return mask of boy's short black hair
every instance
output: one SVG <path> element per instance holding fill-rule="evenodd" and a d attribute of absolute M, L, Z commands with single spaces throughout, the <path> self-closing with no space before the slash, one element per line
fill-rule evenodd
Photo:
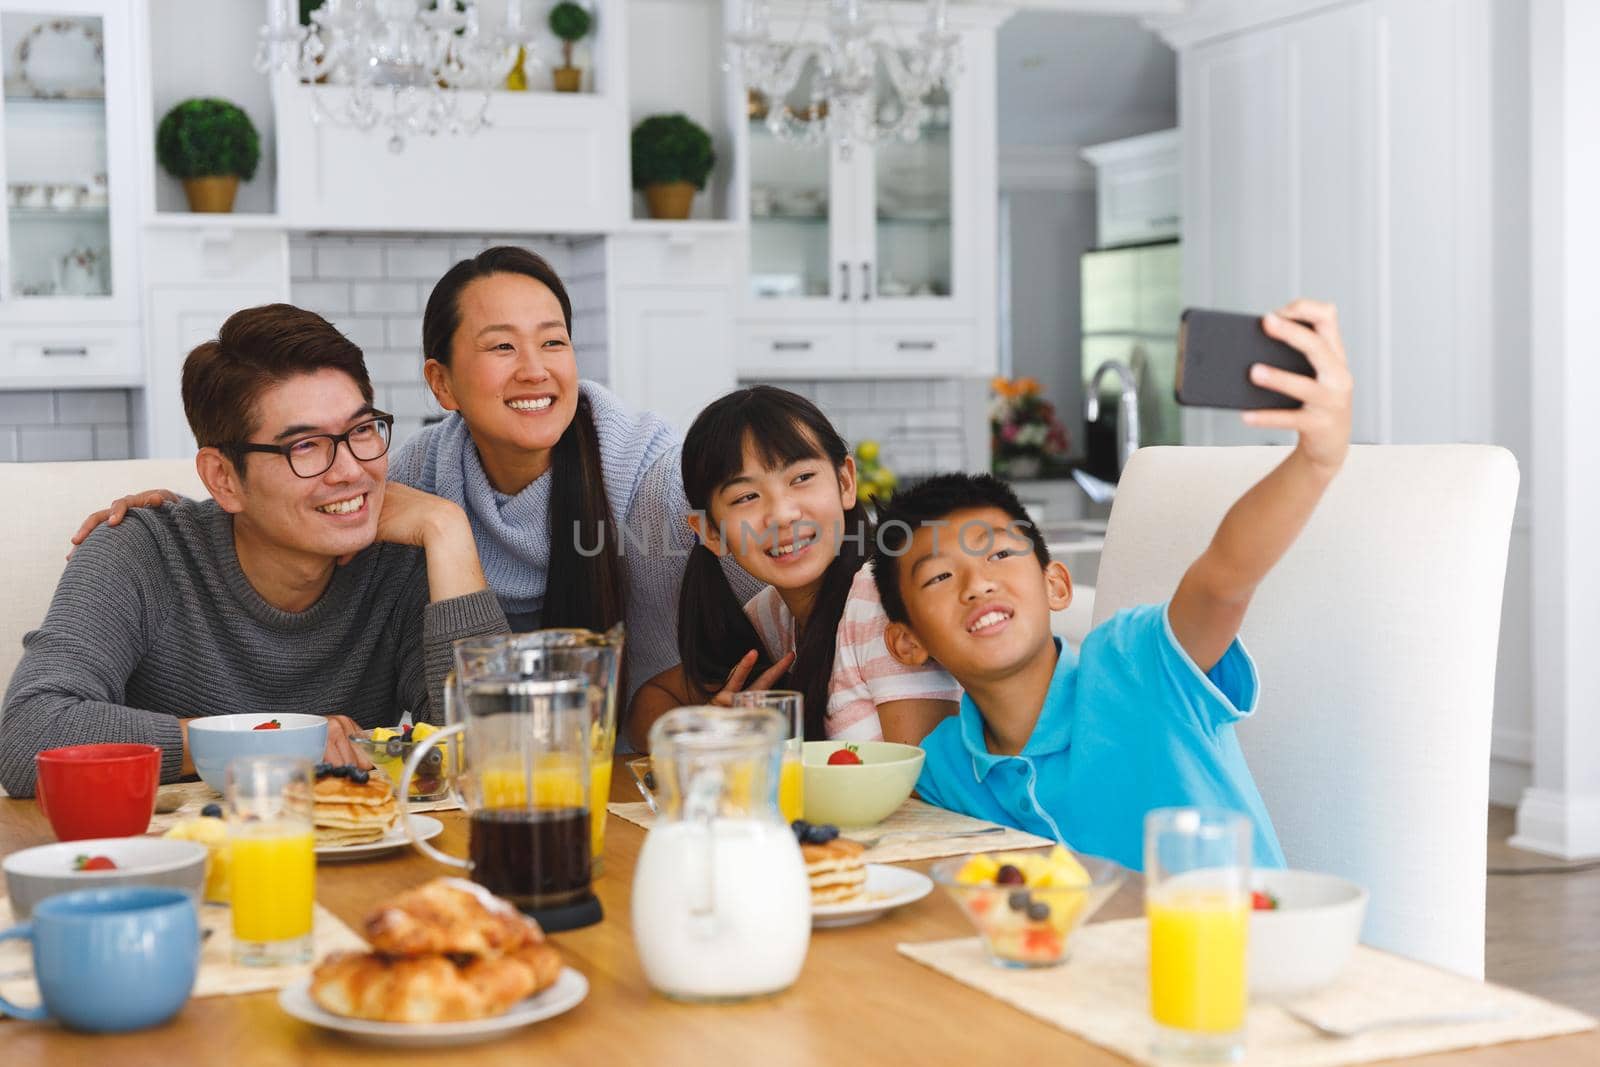
<path fill-rule="evenodd" d="M 1051 560 L 1043 536 L 1010 485 L 987 474 L 974 475 L 954 473 L 934 476 L 910 489 L 896 494 L 889 502 L 878 504 L 878 527 L 873 562 L 874 577 L 884 611 L 891 622 L 909 622 L 901 586 L 899 559 L 906 554 L 915 530 L 957 512 L 991 507 L 1000 510 L 1012 520 L 1011 528 L 1027 536 L 1042 570 Z"/>

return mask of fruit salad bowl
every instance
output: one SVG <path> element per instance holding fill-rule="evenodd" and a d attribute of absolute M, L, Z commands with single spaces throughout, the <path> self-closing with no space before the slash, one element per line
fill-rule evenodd
<path fill-rule="evenodd" d="M 1249 978 L 1251 995 L 1259 999 L 1286 999 L 1310 994 L 1334 981 L 1349 960 L 1359 940 L 1369 898 L 1366 888 L 1335 875 L 1309 871 L 1258 869 L 1252 872 L 1252 887 L 1257 903 L 1250 916 L 1249 945 Z"/>
<path fill-rule="evenodd" d="M 37 904 L 48 897 L 73 890 L 117 888 L 128 886 L 158 886 L 182 889 L 199 901 L 206 872 L 207 851 L 204 845 L 188 841 L 146 837 L 131 837 L 69 841 L 43 845 L 13 852 L 4 858 L 3 867 L 13 918 L 17 921 L 28 919 Z"/>
<path fill-rule="evenodd" d="M 367 737 L 354 737 L 350 740 L 390 781 L 398 792 L 405 765 L 415 749 L 438 729 L 426 722 L 407 728 L 374 728 Z M 449 760 L 450 742 L 446 741 L 428 751 L 410 784 L 409 801 L 422 802 L 440 800 L 450 795 L 452 774 Z"/>
<path fill-rule="evenodd" d="M 949 892 L 975 926 L 992 963 L 1006 968 L 1032 968 L 1053 966 L 1066 962 L 1071 934 L 1106 902 L 1125 881 L 1128 871 L 1110 859 L 1074 854 L 1058 845 L 1048 853 L 989 853 L 937 862 L 930 871 L 933 880 Z"/>
<path fill-rule="evenodd" d="M 923 765 L 924 751 L 914 746 L 882 741 L 845 742 L 839 741 L 806 741 L 803 748 L 804 820 L 849 829 L 875 825 L 896 811 L 912 793 Z"/>

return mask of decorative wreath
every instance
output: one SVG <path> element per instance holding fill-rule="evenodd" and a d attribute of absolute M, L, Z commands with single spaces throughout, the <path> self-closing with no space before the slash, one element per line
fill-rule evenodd
<path fill-rule="evenodd" d="M 101 79 L 100 88 L 103 93 L 104 42 L 100 31 L 86 21 L 68 18 L 51 20 L 36 25 L 20 43 L 17 49 L 19 78 L 31 95 L 42 98 L 58 99 L 76 95 L 85 95 L 82 91 L 42 90 L 29 79 L 27 73 L 27 64 L 33 42 L 45 33 L 66 34 L 78 31 L 94 46 L 96 60 L 100 63 Z"/>

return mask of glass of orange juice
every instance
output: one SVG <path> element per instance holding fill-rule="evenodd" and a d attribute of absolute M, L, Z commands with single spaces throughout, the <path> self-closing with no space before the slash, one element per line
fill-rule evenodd
<path fill-rule="evenodd" d="M 1169 808 L 1149 812 L 1145 822 L 1146 909 L 1149 928 L 1150 1005 L 1156 1028 L 1157 1054 L 1170 1058 L 1209 1062 L 1230 1062 L 1243 1057 L 1247 998 L 1247 939 L 1250 904 L 1251 824 L 1243 814 L 1217 809 Z"/>
<path fill-rule="evenodd" d="M 308 962 L 312 956 L 312 924 L 315 884 L 313 769 L 309 761 L 288 756 L 241 757 L 230 762 L 225 773 L 231 869 L 235 882 L 232 898 L 233 951 L 235 962 L 248 965 L 277 965 Z"/>
<path fill-rule="evenodd" d="M 733 694 L 733 706 L 765 708 L 776 711 L 783 717 L 788 729 L 783 749 L 778 788 L 778 805 L 783 818 L 790 823 L 803 817 L 804 805 L 803 749 L 804 737 L 803 695 L 797 691 L 785 690 L 747 690 Z"/>

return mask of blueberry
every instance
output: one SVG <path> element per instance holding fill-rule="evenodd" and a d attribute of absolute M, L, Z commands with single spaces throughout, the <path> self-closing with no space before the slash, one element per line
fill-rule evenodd
<path fill-rule="evenodd" d="M 1001 866 L 997 872 L 995 881 L 997 885 L 1026 885 L 1026 877 L 1020 869 L 1010 863 Z"/>
<path fill-rule="evenodd" d="M 1028 911 L 1032 903 L 1031 896 L 1027 889 L 1012 891 L 1008 896 L 1008 906 L 1012 911 Z"/>
<path fill-rule="evenodd" d="M 209 803 L 202 808 L 200 813 L 202 817 L 206 817 L 219 818 L 223 817 L 223 810 L 219 803 Z"/>
<path fill-rule="evenodd" d="M 791 829 L 797 839 L 802 843 L 807 843 L 809 839 L 810 824 L 802 819 L 796 819 L 791 824 Z"/>
<path fill-rule="evenodd" d="M 343 778 L 349 778 L 352 769 L 346 765 L 340 765 L 332 768 L 331 773 L 334 777 Z"/>
<path fill-rule="evenodd" d="M 839 836 L 839 831 L 837 826 L 829 824 L 811 825 L 810 832 L 810 840 L 816 844 L 827 844 Z"/>
<path fill-rule="evenodd" d="M 316 764 L 315 773 L 317 777 L 325 777 L 332 771 L 332 765 L 325 762 Z"/>
<path fill-rule="evenodd" d="M 370 776 L 368 771 L 359 769 L 351 771 L 350 778 L 355 784 L 362 785 L 367 784 Z"/>
<path fill-rule="evenodd" d="M 406 741 L 396 738 L 386 742 L 385 747 L 385 751 L 388 756 L 395 757 L 399 757 L 405 755 Z"/>
<path fill-rule="evenodd" d="M 1026 913 L 1028 919 L 1038 922 L 1046 921 L 1050 915 L 1050 908 L 1048 904 L 1042 901 L 1034 901 L 1027 906 Z"/>

